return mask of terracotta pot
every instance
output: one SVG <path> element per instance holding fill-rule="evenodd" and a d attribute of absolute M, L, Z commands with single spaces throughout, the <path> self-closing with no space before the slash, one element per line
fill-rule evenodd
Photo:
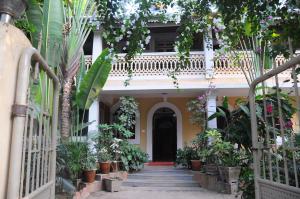
<path fill-rule="evenodd" d="M 84 177 L 86 182 L 91 183 L 95 181 L 96 174 L 96 170 L 88 170 L 84 171 Z"/>
<path fill-rule="evenodd" d="M 100 169 L 100 172 L 103 174 L 108 174 L 110 171 L 110 162 L 101 162 L 99 163 L 100 167 L 99 165 Z"/>
<path fill-rule="evenodd" d="M 120 169 L 119 165 L 119 161 L 114 161 L 112 162 L 111 163 L 111 172 L 116 172 L 120 170 L 119 167 Z"/>
<path fill-rule="evenodd" d="M 191 166 L 193 171 L 200 171 L 202 166 L 202 164 L 200 160 L 191 160 Z"/>

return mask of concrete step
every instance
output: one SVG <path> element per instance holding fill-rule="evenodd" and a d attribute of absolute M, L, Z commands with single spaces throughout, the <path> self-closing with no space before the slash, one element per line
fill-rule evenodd
<path fill-rule="evenodd" d="M 128 175 L 128 180 L 123 183 L 123 187 L 133 188 L 134 187 L 141 187 L 145 189 L 149 188 L 149 190 L 156 189 L 167 190 L 171 189 L 178 190 L 187 190 L 191 188 L 196 190 L 200 186 L 197 182 L 193 180 L 193 175 L 191 171 L 185 169 L 177 168 L 170 166 L 163 166 L 159 167 L 153 166 L 148 166 L 141 171 L 137 173 L 133 173 Z"/>
<path fill-rule="evenodd" d="M 161 179 L 168 180 L 191 180 L 193 179 L 193 175 L 186 174 L 178 175 L 161 175 L 141 174 L 132 174 L 128 176 L 128 179 L 133 179 L 152 180 L 157 180 Z"/>
<path fill-rule="evenodd" d="M 122 186 L 135 187 L 199 187 L 199 184 L 195 182 L 191 181 L 186 181 L 178 182 L 174 181 L 174 182 L 167 181 L 163 182 L 153 181 L 125 181 L 127 182 L 123 182 Z"/>
<path fill-rule="evenodd" d="M 123 185 L 122 190 L 139 191 L 150 191 L 171 192 L 200 192 L 207 191 L 200 187 L 132 187 L 124 186 Z"/>

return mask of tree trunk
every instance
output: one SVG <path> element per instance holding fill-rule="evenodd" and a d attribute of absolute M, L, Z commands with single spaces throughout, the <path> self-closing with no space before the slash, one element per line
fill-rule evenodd
<path fill-rule="evenodd" d="M 62 139 L 65 139 L 69 137 L 70 135 L 71 126 L 70 122 L 71 112 L 71 94 L 72 88 L 73 78 L 69 78 L 64 81 L 63 90 L 62 101 L 61 120 L 61 133 Z"/>

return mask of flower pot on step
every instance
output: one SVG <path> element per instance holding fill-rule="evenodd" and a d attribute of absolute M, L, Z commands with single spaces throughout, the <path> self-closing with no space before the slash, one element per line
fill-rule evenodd
<path fill-rule="evenodd" d="M 226 183 L 233 183 L 238 181 L 241 169 L 241 167 L 231 167 L 219 166 L 219 171 L 221 180 Z"/>
<path fill-rule="evenodd" d="M 191 160 L 191 167 L 193 171 L 200 171 L 201 169 L 202 164 L 200 160 Z"/>
<path fill-rule="evenodd" d="M 101 162 L 99 163 L 100 171 L 102 174 L 109 174 L 110 172 L 110 162 Z"/>
<path fill-rule="evenodd" d="M 119 178 L 105 178 L 104 180 L 105 186 L 105 190 L 108 191 L 113 192 L 120 191 L 122 182 L 123 181 Z"/>
<path fill-rule="evenodd" d="M 84 172 L 84 176 L 85 182 L 91 183 L 95 181 L 96 174 L 96 170 L 85 170 Z"/>

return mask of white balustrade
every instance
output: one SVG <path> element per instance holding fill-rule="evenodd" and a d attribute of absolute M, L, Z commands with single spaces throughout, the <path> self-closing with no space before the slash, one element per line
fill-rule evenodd
<path fill-rule="evenodd" d="M 166 76 L 173 72 L 178 68 L 180 63 L 177 54 L 174 52 L 168 52 L 166 53 L 144 53 L 135 57 L 133 61 L 129 63 L 126 63 L 125 58 L 125 54 L 118 54 L 118 59 L 113 65 L 112 71 L 111 71 L 110 75 L 116 77 L 128 77 L 128 68 L 130 68 L 133 77 L 142 76 Z M 190 54 L 190 64 L 183 68 L 179 68 L 178 74 L 179 76 L 183 75 L 187 75 L 189 76 L 193 75 L 197 76 L 201 75 L 205 75 L 204 53 L 200 52 L 194 52 Z"/>
<path fill-rule="evenodd" d="M 133 77 L 161 77 L 170 75 L 179 65 L 179 60 L 178 56 L 176 52 L 158 52 L 156 53 L 144 53 L 135 57 L 131 62 L 125 62 L 125 54 L 118 54 L 118 59 L 113 65 L 110 73 L 110 77 L 128 77 L 128 68 L 130 68 Z M 240 63 L 249 68 L 252 64 L 251 53 L 247 56 L 241 56 L 239 63 L 233 60 L 232 55 L 224 55 L 215 57 L 214 62 L 214 77 L 243 76 L 243 73 L 241 69 L 238 65 Z M 184 68 L 180 68 L 177 74 L 178 77 L 183 76 L 197 77 L 201 76 L 203 77 L 206 73 L 204 52 L 191 52 L 190 57 L 190 64 Z M 281 65 L 287 61 L 286 57 L 280 55 L 275 58 L 275 62 L 276 66 Z M 87 69 L 89 69 L 92 63 L 92 56 L 88 55 L 85 58 Z"/>

